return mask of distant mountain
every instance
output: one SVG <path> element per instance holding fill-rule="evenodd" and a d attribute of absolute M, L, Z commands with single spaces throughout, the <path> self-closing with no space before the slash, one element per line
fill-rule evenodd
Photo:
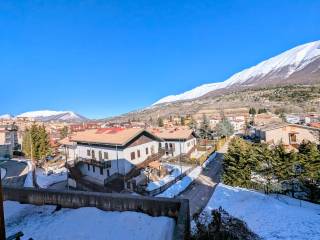
<path fill-rule="evenodd" d="M 9 114 L 2 114 L 4 115 L 0 115 L 0 119 L 9 119 L 13 118 L 13 116 Z"/>
<path fill-rule="evenodd" d="M 219 94 L 231 91 L 258 87 L 262 87 L 295 84 L 307 84 L 320 83 L 320 41 L 313 42 L 298 46 L 260 63 L 257 65 L 235 74 L 225 81 L 216 83 L 205 84 L 178 95 L 171 95 L 163 98 L 152 105 L 194 99 L 210 94 Z"/>
<path fill-rule="evenodd" d="M 75 122 L 80 122 L 88 120 L 87 118 L 71 111 L 58 111 L 45 110 L 41 111 L 36 111 L 26 112 L 21 114 L 15 117 L 23 117 L 32 118 L 38 121 L 45 121 L 43 122 L 52 121 L 56 121 Z"/>

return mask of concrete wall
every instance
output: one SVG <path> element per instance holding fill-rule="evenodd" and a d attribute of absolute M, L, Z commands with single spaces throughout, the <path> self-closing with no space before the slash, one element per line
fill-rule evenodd
<path fill-rule="evenodd" d="M 3 190 L 4 200 L 8 200 L 37 205 L 59 205 L 64 208 L 95 207 L 107 211 L 132 211 L 145 213 L 152 216 L 168 216 L 176 219 L 176 225 L 174 235 L 174 239 L 190 239 L 190 224 L 189 201 L 185 199 L 173 199 L 161 198 L 145 197 L 121 194 L 109 193 L 84 192 L 74 191 L 62 191 L 25 188 L 4 187 Z"/>

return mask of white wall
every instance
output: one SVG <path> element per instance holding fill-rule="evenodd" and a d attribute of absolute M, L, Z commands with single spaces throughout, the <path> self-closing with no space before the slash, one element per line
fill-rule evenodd
<path fill-rule="evenodd" d="M 153 146 L 154 151 L 154 154 L 158 153 L 159 142 L 155 141 L 152 141 L 147 143 L 131 147 L 124 149 L 124 158 L 129 160 L 132 164 L 137 164 L 141 163 L 147 159 L 151 154 L 151 149 Z M 131 160 L 131 153 L 134 152 L 135 152 L 135 160 Z M 137 151 L 140 150 L 140 158 L 138 158 Z M 146 148 L 148 148 L 148 154 L 146 154 Z"/>
<path fill-rule="evenodd" d="M 183 154 L 187 154 L 192 148 L 192 147 L 196 145 L 196 138 L 192 138 L 192 139 L 185 141 L 166 141 L 161 143 L 162 148 L 164 148 L 166 143 L 168 144 L 168 148 L 170 151 L 170 144 L 174 145 L 174 148 L 173 157 L 180 155 L 180 144 L 181 146 L 181 153 Z M 170 152 L 168 156 L 172 156 L 172 154 Z"/>
<path fill-rule="evenodd" d="M 76 156 L 84 158 L 91 158 L 91 154 L 89 157 L 86 150 L 95 151 L 95 157 L 99 162 L 99 151 L 103 152 L 102 153 L 102 158 L 104 158 L 104 152 L 108 152 L 108 159 L 103 159 L 103 161 L 107 161 L 111 162 L 111 168 L 103 169 L 103 175 L 101 175 L 99 167 L 95 167 L 95 172 L 93 172 L 93 166 L 90 166 L 90 170 L 88 170 L 88 164 L 81 164 L 80 170 L 83 174 L 94 178 L 98 180 L 98 181 L 102 181 L 108 177 L 108 169 L 109 171 L 109 176 L 115 173 L 125 174 L 129 172 L 133 167 L 136 164 L 142 163 L 144 161 L 151 155 L 151 147 L 153 146 L 154 150 L 154 154 L 158 152 L 158 141 L 151 141 L 151 142 L 131 147 L 123 149 L 118 148 L 118 162 L 117 159 L 117 152 L 115 148 L 105 147 L 97 147 L 81 145 L 77 145 Z M 135 159 L 131 161 L 131 152 L 135 152 Z M 138 158 L 137 150 L 140 150 L 140 157 Z M 146 148 L 148 148 L 148 156 L 146 153 Z"/>

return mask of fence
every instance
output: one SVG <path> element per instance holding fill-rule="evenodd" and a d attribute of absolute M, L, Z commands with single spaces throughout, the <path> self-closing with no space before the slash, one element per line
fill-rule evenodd
<path fill-rule="evenodd" d="M 26 203 L 36 205 L 56 205 L 65 208 L 95 207 L 107 211 L 130 211 L 141 212 L 155 217 L 160 216 L 165 216 L 173 218 L 176 220 L 176 224 L 174 232 L 174 239 L 181 240 L 190 238 L 190 230 L 189 201 L 185 199 L 174 199 L 160 198 L 136 196 L 123 194 L 113 193 L 83 192 L 77 191 L 62 191 L 26 188 L 3 187 L 4 200 L 17 201 L 21 203 Z"/>

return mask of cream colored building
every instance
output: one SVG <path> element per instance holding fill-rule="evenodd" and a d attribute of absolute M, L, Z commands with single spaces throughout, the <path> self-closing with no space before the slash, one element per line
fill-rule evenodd
<path fill-rule="evenodd" d="M 304 140 L 313 142 L 319 145 L 320 135 L 320 130 L 318 129 L 301 125 L 290 124 L 282 123 L 277 124 L 272 124 L 259 127 L 255 127 L 255 137 L 258 138 L 261 142 L 265 142 L 271 144 L 278 144 L 282 143 L 285 145 L 299 145 Z"/>

